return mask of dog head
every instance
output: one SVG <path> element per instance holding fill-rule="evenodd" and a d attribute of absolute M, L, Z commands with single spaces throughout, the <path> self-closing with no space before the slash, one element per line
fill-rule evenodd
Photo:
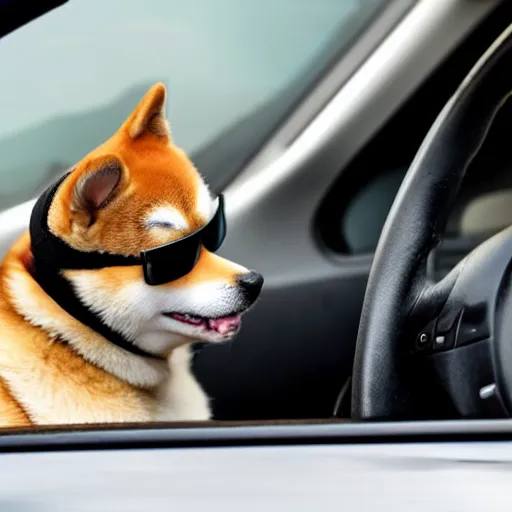
<path fill-rule="evenodd" d="M 48 229 L 72 248 L 85 252 L 96 252 L 130 256 L 179 240 L 203 228 L 215 214 L 219 205 L 184 151 L 174 145 L 165 113 L 166 90 L 162 84 L 155 84 L 116 133 L 77 164 L 58 189 L 48 211 Z M 261 275 L 220 257 L 201 246 L 197 262 L 191 271 L 170 282 L 153 286 L 145 283 L 142 265 L 112 266 L 91 270 L 65 270 L 64 275 L 71 283 L 80 300 L 108 325 L 144 350 L 157 354 L 162 354 L 183 343 L 198 341 L 214 342 L 228 340 L 239 330 L 242 315 L 258 298 L 263 282 Z M 174 265 L 172 259 L 164 264 Z"/>

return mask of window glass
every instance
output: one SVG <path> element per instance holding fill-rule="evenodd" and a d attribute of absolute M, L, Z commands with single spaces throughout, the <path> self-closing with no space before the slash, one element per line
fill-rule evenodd
<path fill-rule="evenodd" d="M 143 2 L 123 0 L 73 0 L 0 40 L 1 93 L 0 98 L 0 180 L 0 210 L 32 197 L 53 178 L 111 135 L 152 84 L 158 81 L 164 82 L 169 92 L 167 109 L 176 142 L 197 159 L 202 171 L 213 185 L 247 152 L 251 150 L 249 142 L 276 122 L 294 98 L 289 85 L 316 78 L 306 71 L 317 66 L 349 40 L 355 28 L 368 20 L 384 0 L 317 0 L 257 0 L 152 0 Z M 241 130 L 228 131 L 240 122 L 248 140 L 237 139 Z"/>

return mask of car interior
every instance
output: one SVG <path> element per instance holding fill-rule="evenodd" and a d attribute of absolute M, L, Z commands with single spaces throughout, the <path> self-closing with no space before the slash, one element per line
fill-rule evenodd
<path fill-rule="evenodd" d="M 511 319 L 512 189 L 507 135 L 511 117 L 512 2 L 461 0 L 347 0 L 342 7 L 364 6 L 364 16 L 340 29 L 351 36 L 310 69 L 309 78 L 253 109 L 190 153 L 217 192 L 224 192 L 228 232 L 221 254 L 259 271 L 266 277 L 263 293 L 234 341 L 196 351 L 194 370 L 211 398 L 216 422 L 76 426 L 50 425 L 28 430 L 8 429 L 0 434 L 0 510 L 17 511 L 145 510 L 175 506 L 176 510 L 315 510 L 340 504 L 348 510 L 439 511 L 508 511 L 512 429 Z M 0 192 L 0 256 L 27 227 L 37 193 L 72 164 L 70 157 L 101 137 L 142 91 L 141 82 L 101 107 L 67 112 L 20 131 L 0 129 L 0 176 L 9 178 Z M 0 38 L 62 3 L 66 0 L 0 0 Z M 3 64 L 21 76 L 28 63 L 46 73 L 49 62 L 13 38 L 16 58 Z M 45 44 L 59 49 L 54 25 L 32 33 L 46 36 Z M 149 3 L 122 2 L 127 11 L 136 6 L 138 31 Z M 286 3 L 262 0 L 256 6 L 267 21 L 265 9 L 282 7 Z M 42 155 L 51 157 L 25 175 L 20 170 Z M 15 97 L 0 103 L 0 110 L 17 112 Z M 239 0 L 214 3 L 219 11 L 242 5 Z M 280 15 L 293 16 L 299 4 L 292 0 Z M 43 73 L 29 88 L 44 93 Z M 314 25 L 310 3 L 304 2 L 307 24 Z M 339 8 L 339 1 L 323 0 L 325 10 Z M 250 82 L 243 77 L 226 96 Z M 122 28 L 104 24 L 106 36 Z M 63 139 L 68 142 L 60 153 L 53 150 Z M 152 21 L 149 29 L 170 28 Z M 159 7 L 168 9 L 172 0 L 164 0 Z M 282 36 L 277 13 L 274 28 Z M 64 89 L 54 101 L 64 100 Z"/>
<path fill-rule="evenodd" d="M 251 127 L 273 110 L 271 104 L 244 119 L 196 156 L 199 167 L 230 165 L 234 166 L 215 187 L 225 193 L 228 234 L 220 254 L 262 272 L 266 281 L 260 300 L 247 316 L 240 334 L 232 344 L 204 347 L 194 358 L 194 371 L 212 399 L 215 421 L 351 419 L 356 341 L 367 332 L 360 322 L 370 271 L 385 222 L 409 168 L 431 126 L 473 66 L 512 21 L 512 3 L 447 0 L 436 5 L 410 1 L 385 2 L 338 57 L 326 63 L 308 89 L 299 91 L 290 105 L 272 125 L 272 131 L 258 133 L 249 159 L 235 159 L 226 140 L 242 144 L 251 137 Z M 512 181 L 507 140 L 512 106 L 508 100 L 498 112 L 452 204 L 441 243 L 429 251 L 426 275 L 430 283 L 446 283 L 461 260 L 479 245 L 512 224 Z M 2 255 L 27 224 L 32 202 L 26 198 L 0 213 L 0 250 Z M 427 409 L 432 418 L 482 415 L 472 407 L 454 410 L 447 406 L 440 412 Z M 380 416 L 364 400 L 356 406 L 360 417 Z M 367 384 L 357 379 L 358 392 Z M 359 364 L 364 366 L 365 356 L 359 353 Z M 402 417 L 392 407 L 392 417 Z"/>
<path fill-rule="evenodd" d="M 344 273 L 332 278 L 314 275 L 314 264 L 299 277 L 290 278 L 290 282 L 277 285 L 271 280 L 239 340 L 233 346 L 205 351 L 197 361 L 198 370 L 218 398 L 217 409 L 219 418 L 233 420 L 269 419 L 349 418 L 351 409 L 351 374 L 362 304 L 373 255 L 387 215 L 409 166 L 424 137 L 440 111 L 479 57 L 507 26 L 512 14 L 511 5 L 505 2 L 487 16 L 454 47 L 407 98 L 403 98 L 396 110 L 343 167 L 318 202 L 310 223 L 308 236 L 312 237 L 325 258 L 332 258 Z M 508 200 L 510 184 L 506 126 L 510 119 L 510 102 L 498 114 L 476 159 L 472 162 L 447 222 L 443 240 L 431 253 L 428 269 L 431 280 L 441 280 L 475 247 L 511 223 L 512 209 Z M 215 376 L 209 357 L 222 364 L 224 380 Z M 254 246 L 254 265 L 259 268 L 264 256 L 256 257 L 258 249 Z M 273 222 L 281 213 L 277 210 L 268 221 Z M 310 173 L 319 171 L 312 166 Z"/>

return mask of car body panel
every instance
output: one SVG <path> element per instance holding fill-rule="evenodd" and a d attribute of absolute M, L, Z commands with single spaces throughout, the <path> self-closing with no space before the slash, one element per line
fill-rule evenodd
<path fill-rule="evenodd" d="M 509 511 L 508 495 L 512 457 L 512 421 L 434 422 L 424 423 L 297 425 L 168 429 L 62 433 L 4 436 L 0 440 L 0 472 L 2 479 L 0 490 L 0 509 L 12 511 L 141 511 L 158 509 L 230 511 L 256 511 L 266 507 L 271 510 L 316 510 L 338 508 L 345 510 L 443 511 Z"/>

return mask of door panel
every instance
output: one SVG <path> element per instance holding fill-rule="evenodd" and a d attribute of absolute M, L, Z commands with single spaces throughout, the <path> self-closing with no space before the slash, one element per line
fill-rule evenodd
<path fill-rule="evenodd" d="M 232 344 L 205 348 L 197 358 L 196 369 L 203 384 L 214 398 L 213 405 L 217 418 L 234 418 L 241 420 L 279 418 L 300 418 L 304 416 L 322 418 L 331 416 L 338 393 L 351 371 L 355 339 L 367 276 L 366 271 L 357 274 L 309 282 L 299 282 L 273 287 L 271 282 L 262 295 L 260 305 L 247 314 L 242 333 Z"/>
<path fill-rule="evenodd" d="M 416 431 L 416 440 L 403 436 L 371 437 L 374 425 L 310 427 L 320 438 L 303 442 L 290 436 L 280 442 L 275 429 L 262 427 L 263 435 L 251 443 L 251 432 L 244 431 L 249 442 L 225 443 L 210 430 L 210 442 L 200 447 L 186 440 L 187 432 L 156 432 L 155 437 L 163 440 L 159 443 L 145 443 L 140 432 L 126 435 L 121 449 L 112 442 L 123 436 L 115 432 L 106 446 L 107 436 L 93 432 L 98 446 L 73 446 L 73 435 L 48 435 L 33 452 L 19 440 L 12 443 L 13 453 L 3 453 L 0 459 L 0 509 L 6 511 L 49 512 L 177 510 L 184 511 L 210 510 L 214 512 L 276 510 L 289 511 L 331 510 L 337 502 L 347 511 L 376 510 L 400 512 L 452 511 L 485 512 L 509 512 L 510 467 L 512 462 L 512 444 L 506 428 L 499 427 L 484 440 L 463 431 L 463 425 L 459 426 L 459 436 L 464 435 L 466 442 L 443 438 L 443 431 L 449 430 L 445 425 L 432 428 L 421 424 L 402 429 L 392 424 L 389 429 Z M 52 437 L 65 437 L 73 449 L 47 450 L 45 444 L 52 442 Z M 244 439 L 244 434 L 234 432 L 233 438 Z M 264 445 L 273 432 L 272 446 Z M 428 437 L 437 428 L 440 434 Z"/>

